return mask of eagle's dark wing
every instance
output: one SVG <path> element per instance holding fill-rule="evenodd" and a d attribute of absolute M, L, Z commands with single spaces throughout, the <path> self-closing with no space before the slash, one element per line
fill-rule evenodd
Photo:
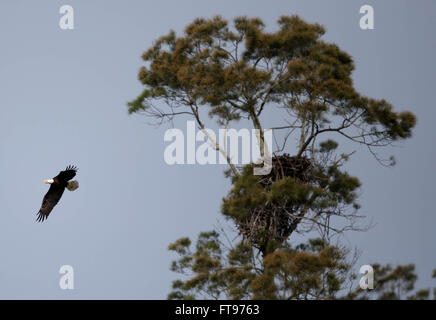
<path fill-rule="evenodd" d="M 43 199 L 43 201 L 37 217 L 37 222 L 41 222 L 45 220 L 47 218 L 54 207 L 59 201 L 65 189 L 65 187 L 59 187 L 58 185 L 52 184 Z"/>
<path fill-rule="evenodd" d="M 65 181 L 66 182 L 72 179 L 76 174 L 77 170 L 78 169 L 74 166 L 69 165 L 65 170 L 60 172 L 56 178 L 57 178 L 61 181 Z"/>

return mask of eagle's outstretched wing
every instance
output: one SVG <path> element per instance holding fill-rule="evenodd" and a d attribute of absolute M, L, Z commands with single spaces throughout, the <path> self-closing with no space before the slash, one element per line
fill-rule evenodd
<path fill-rule="evenodd" d="M 59 201 L 65 189 L 65 187 L 61 187 L 52 184 L 43 199 L 43 201 L 37 217 L 37 222 L 41 222 L 45 220 L 47 218 L 54 207 Z"/>
<path fill-rule="evenodd" d="M 65 181 L 66 182 L 70 180 L 75 177 L 77 170 L 78 169 L 74 166 L 70 165 L 71 166 L 67 166 L 67 168 L 63 171 L 60 172 L 56 178 L 57 178 L 61 181 Z"/>

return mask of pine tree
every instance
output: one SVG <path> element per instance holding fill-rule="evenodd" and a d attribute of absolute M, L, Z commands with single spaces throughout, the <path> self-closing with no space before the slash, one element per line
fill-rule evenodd
<path fill-rule="evenodd" d="M 137 77 L 144 87 L 142 93 L 127 105 L 129 113 L 141 113 L 156 120 L 160 123 L 184 116 L 194 120 L 207 137 L 205 114 L 225 126 L 241 120 L 248 120 L 253 129 L 258 129 L 259 152 L 265 161 L 269 151 L 273 154 L 271 174 L 262 176 L 253 175 L 254 163 L 239 169 L 231 160 L 224 147 L 216 141 L 211 141 L 226 158 L 231 170 L 232 188 L 222 202 L 222 214 L 234 224 L 241 238 L 224 256 L 217 232 L 200 234 L 194 253 L 189 251 L 190 239 L 184 238 L 169 246 L 182 257 L 171 266 L 176 273 L 191 270 L 195 277 L 182 281 L 176 281 L 170 298 L 194 298 L 203 292 L 210 297 L 289 299 L 312 298 L 334 298 L 342 288 L 350 266 L 344 249 L 329 244 L 329 240 L 334 234 L 361 228 L 356 223 L 359 218 L 357 197 L 360 181 L 342 168 L 353 153 L 340 153 L 338 139 L 367 147 L 377 160 L 384 164 L 393 165 L 380 157 L 376 151 L 410 137 L 417 120 L 410 111 L 395 112 L 392 105 L 383 99 L 377 100 L 359 94 L 353 86 L 352 75 L 354 64 L 352 58 L 335 44 L 325 42 L 322 38 L 326 30 L 321 25 L 307 23 L 297 16 L 282 16 L 278 21 L 278 31 L 267 32 L 261 18 L 235 17 L 232 25 L 220 16 L 209 19 L 197 19 L 186 27 L 183 34 L 179 36 L 173 31 L 159 38 L 143 55 L 144 63 Z M 265 140 L 262 118 L 266 114 L 271 114 L 279 119 L 272 129 L 280 138 L 276 150 L 268 150 Z M 319 231 L 320 239 L 299 247 L 289 245 L 291 234 L 315 231 Z"/>

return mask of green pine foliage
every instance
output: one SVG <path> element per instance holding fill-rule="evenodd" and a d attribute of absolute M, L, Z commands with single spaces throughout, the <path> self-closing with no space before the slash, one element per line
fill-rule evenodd
<path fill-rule="evenodd" d="M 285 137 L 278 144 L 283 148 L 273 152 L 273 171 L 267 176 L 253 176 L 253 165 L 238 168 L 226 157 L 231 169 L 228 173 L 233 185 L 222 201 L 221 213 L 236 227 L 240 240 L 224 245 L 221 232 L 202 232 L 193 246 L 189 238 L 181 238 L 168 247 L 180 257 L 171 264 L 171 270 L 182 275 L 181 279 L 174 281 L 170 299 L 224 298 L 233 299 L 429 299 L 431 290 L 413 291 L 416 278 L 413 265 L 392 267 L 375 265 L 376 289 L 370 292 L 356 289 L 349 284 L 357 278 L 351 271 L 353 260 L 350 252 L 329 242 L 331 235 L 361 229 L 356 227 L 360 181 L 345 170 L 344 165 L 352 153 L 339 153 L 339 145 L 334 136 L 368 148 L 378 161 L 383 161 L 374 151 L 410 137 L 416 124 L 416 117 L 409 111 L 396 112 L 390 102 L 367 97 L 357 92 L 352 82 L 353 58 L 335 44 L 324 41 L 325 27 L 309 23 L 294 15 L 279 17 L 277 31 L 266 31 L 263 21 L 259 18 L 237 17 L 231 23 L 219 16 L 209 19 L 197 18 L 179 35 L 172 31 L 156 40 L 142 55 L 143 64 L 137 76 L 144 90 L 128 104 L 128 112 L 143 114 L 161 123 L 180 116 L 187 116 L 196 121 L 200 129 L 205 130 L 204 114 L 227 126 L 242 119 L 250 120 L 252 128 L 260 130 L 259 138 L 260 154 L 265 156 L 262 115 L 268 113 L 278 120 L 274 131 L 287 130 Z M 289 244 L 293 233 L 304 233 L 318 231 L 321 237 L 298 246 Z M 278 114 L 284 110 L 286 115 Z"/>
<path fill-rule="evenodd" d="M 206 232 L 199 235 L 195 248 L 191 248 L 191 243 L 185 238 L 177 241 L 169 246 L 170 250 L 178 253 L 180 259 L 173 261 L 172 270 L 184 275 L 186 279 L 173 281 L 173 291 L 169 294 L 168 299 L 220 299 L 224 298 L 233 299 L 335 299 L 348 278 L 351 264 L 347 260 L 347 253 L 345 249 L 329 245 L 321 239 L 310 240 L 307 244 L 297 246 L 293 249 L 288 245 L 283 246 L 261 259 L 255 255 L 251 246 L 240 242 L 231 248 L 224 246 L 217 232 Z"/>
<path fill-rule="evenodd" d="M 436 299 L 436 286 L 432 298 L 430 289 L 414 290 L 417 277 L 414 264 L 396 266 L 373 264 L 374 274 L 374 290 L 362 290 L 358 285 L 359 275 L 352 272 L 355 258 L 349 250 L 321 239 L 312 239 L 307 242 L 293 247 L 287 242 L 262 258 L 256 253 L 252 246 L 239 242 L 232 246 L 225 243 L 223 234 L 213 231 L 200 233 L 194 248 L 188 238 L 182 238 L 170 245 L 168 249 L 178 254 L 178 259 L 173 262 L 171 269 L 183 277 L 173 282 L 172 290 L 168 296 L 169 299 L 261 299 L 306 300 L 310 299 L 385 300 L 397 300 L 401 299 L 418 300 Z"/>
<path fill-rule="evenodd" d="M 207 108 L 210 116 L 217 118 L 219 122 L 228 122 L 242 118 L 250 118 L 257 129 L 260 124 L 259 117 L 268 104 L 277 103 L 302 120 L 302 129 L 310 127 L 311 131 L 300 147 L 300 155 L 318 134 L 331 131 L 341 132 L 346 138 L 374 146 L 409 137 L 416 122 L 415 116 L 407 111 L 396 113 L 387 101 L 368 98 L 355 91 L 351 76 L 354 66 L 352 58 L 338 46 L 321 40 L 326 30 L 318 24 L 309 24 L 297 16 L 282 16 L 278 21 L 279 29 L 275 32 L 267 32 L 263 22 L 258 18 L 236 17 L 232 27 L 221 16 L 210 19 L 197 19 L 185 28 L 183 35 L 179 36 L 173 31 L 158 39 L 143 55 L 144 64 L 139 71 L 138 78 L 144 86 L 143 92 L 135 99 L 128 103 L 129 113 L 145 112 L 155 117 L 169 118 L 182 112 L 198 117 L 198 108 Z M 170 107 L 169 112 L 155 112 L 160 99 Z"/>

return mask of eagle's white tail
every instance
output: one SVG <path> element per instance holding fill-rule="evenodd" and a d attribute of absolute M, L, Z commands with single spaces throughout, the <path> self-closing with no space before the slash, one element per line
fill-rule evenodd
<path fill-rule="evenodd" d="M 69 191 L 73 191 L 77 189 L 79 186 L 79 185 L 78 181 L 74 181 L 76 180 L 73 181 L 69 181 L 66 187 Z"/>

